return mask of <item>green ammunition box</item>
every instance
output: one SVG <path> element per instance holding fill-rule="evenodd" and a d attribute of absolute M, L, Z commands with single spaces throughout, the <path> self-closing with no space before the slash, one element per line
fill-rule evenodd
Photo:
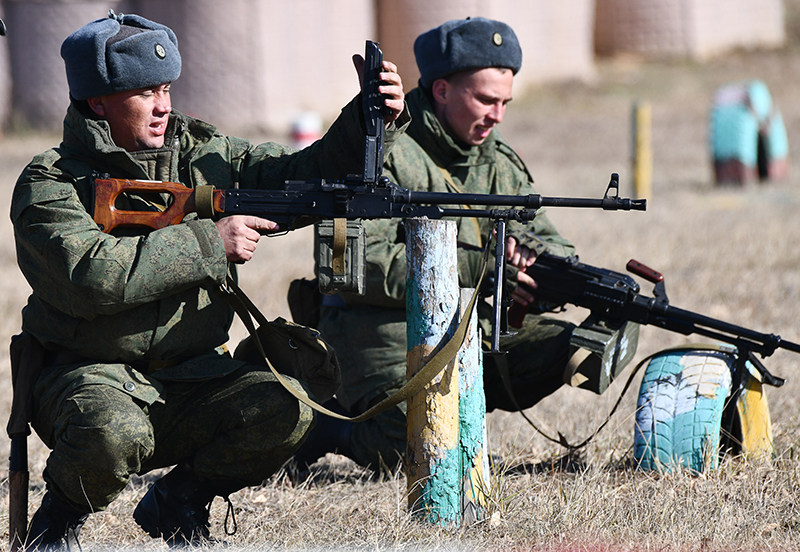
<path fill-rule="evenodd" d="M 344 259 L 343 270 L 337 274 L 334 269 L 334 222 L 330 220 L 325 220 L 315 224 L 315 250 L 317 262 L 317 274 L 320 292 L 324 294 L 331 294 L 341 291 L 345 291 L 361 295 L 365 293 L 366 264 L 365 259 L 366 234 L 362 224 L 356 221 L 346 221 L 346 240 L 343 255 Z"/>
<path fill-rule="evenodd" d="M 634 357 L 638 344 L 639 324 L 626 321 L 604 319 L 591 314 L 573 333 L 570 341 L 571 347 L 571 356 L 564 373 L 564 381 L 571 386 L 589 390 L 601 395 L 616 377 L 621 373 Z"/>

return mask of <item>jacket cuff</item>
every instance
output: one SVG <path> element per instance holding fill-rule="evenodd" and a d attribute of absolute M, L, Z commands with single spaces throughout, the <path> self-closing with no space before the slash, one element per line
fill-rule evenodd
<path fill-rule="evenodd" d="M 209 271 L 215 281 L 222 282 L 225 280 L 227 273 L 227 262 L 224 245 L 220 234 L 213 220 L 207 219 L 195 219 L 187 222 L 186 224 L 191 230 L 197 240 L 199 249 L 203 260 L 207 262 Z"/>
<path fill-rule="evenodd" d="M 384 137 L 384 158 L 390 153 L 395 143 L 399 138 L 407 129 L 411 121 L 411 116 L 408 106 L 404 101 L 404 108 L 398 118 L 391 123 L 386 129 Z"/>
<path fill-rule="evenodd" d="M 512 237 L 516 240 L 518 245 L 526 247 L 534 252 L 538 256 L 545 253 L 550 252 L 551 244 L 537 236 L 531 232 L 522 232 L 520 233 L 513 233 L 508 235 L 508 237 Z"/>

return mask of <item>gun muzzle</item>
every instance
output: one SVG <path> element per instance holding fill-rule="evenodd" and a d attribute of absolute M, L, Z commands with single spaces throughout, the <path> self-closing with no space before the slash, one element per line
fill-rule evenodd
<path fill-rule="evenodd" d="M 647 199 L 634 199 L 628 198 L 608 197 L 603 199 L 603 210 L 636 210 L 645 211 Z"/>

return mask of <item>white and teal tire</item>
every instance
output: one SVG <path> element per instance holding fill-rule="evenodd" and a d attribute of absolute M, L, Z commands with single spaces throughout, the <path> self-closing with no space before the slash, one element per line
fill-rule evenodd
<path fill-rule="evenodd" d="M 718 466 L 721 422 L 726 399 L 731 391 L 731 367 L 735 357 L 729 353 L 707 350 L 678 350 L 662 352 L 651 359 L 642 380 L 638 399 L 634 437 L 634 458 L 642 470 L 671 471 L 683 468 L 700 473 L 714 469 Z"/>

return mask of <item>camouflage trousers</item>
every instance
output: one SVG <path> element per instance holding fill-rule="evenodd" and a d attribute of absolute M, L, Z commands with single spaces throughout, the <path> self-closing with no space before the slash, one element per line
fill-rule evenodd
<path fill-rule="evenodd" d="M 232 490 L 259 484 L 280 468 L 301 444 L 313 423 L 313 411 L 295 399 L 266 369 L 215 354 L 202 359 L 209 371 L 222 376 L 199 381 L 183 380 L 159 380 L 121 364 L 76 364 L 46 368 L 37 382 L 34 428 L 51 451 L 43 475 L 49 490 L 82 512 L 101 511 L 120 494 L 132 475 L 185 462 L 190 463 L 197 474 Z"/>
<path fill-rule="evenodd" d="M 403 310 L 358 305 L 344 308 L 324 307 L 319 328 L 323 336 L 335 349 L 341 365 L 343 384 L 337 395 L 338 402 L 353 414 L 361 413 L 401 387 L 406 382 L 406 360 L 407 348 L 405 314 Z M 504 357 L 507 364 L 510 387 L 520 408 L 529 408 L 561 387 L 570 349 L 569 340 L 575 326 L 568 322 L 539 315 L 526 315 L 522 328 L 515 329 L 517 335 L 501 338 L 500 347 L 508 352 Z M 354 460 L 363 465 L 369 465 L 376 469 L 387 467 L 391 469 L 405 456 L 406 436 L 405 402 L 396 407 L 369 420 L 354 425 L 350 437 L 351 452 Z M 484 355 L 484 383 L 487 411 L 498 409 L 512 411 L 516 409 L 506 390 L 494 357 Z"/>

